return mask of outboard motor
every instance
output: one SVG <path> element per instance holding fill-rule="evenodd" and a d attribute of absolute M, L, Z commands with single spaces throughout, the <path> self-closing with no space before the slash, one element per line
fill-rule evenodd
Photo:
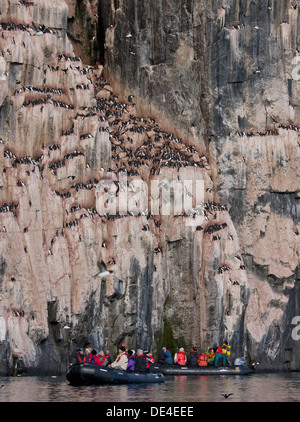
<path fill-rule="evenodd" d="M 243 358 L 236 358 L 234 362 L 234 366 L 246 366 L 246 362 L 245 358 L 241 357 Z"/>

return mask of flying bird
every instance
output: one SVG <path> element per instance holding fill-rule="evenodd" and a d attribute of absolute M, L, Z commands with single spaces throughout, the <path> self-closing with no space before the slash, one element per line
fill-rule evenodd
<path fill-rule="evenodd" d="M 233 396 L 233 393 L 225 394 L 227 393 L 223 394 L 220 395 L 224 396 L 225 399 L 226 397 L 226 399 L 230 397 L 232 394 Z"/>
<path fill-rule="evenodd" d="M 99 262 L 98 260 L 97 264 L 100 271 L 100 272 L 95 275 L 95 277 L 103 278 L 109 275 L 113 271 L 108 271 L 106 267 L 106 265 L 103 261 Z"/>

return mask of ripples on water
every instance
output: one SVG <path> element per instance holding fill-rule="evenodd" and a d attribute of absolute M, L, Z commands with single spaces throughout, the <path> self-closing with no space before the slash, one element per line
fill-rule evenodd
<path fill-rule="evenodd" d="M 258 373 L 245 376 L 188 376 L 166 377 L 165 383 L 161 384 L 137 385 L 122 385 L 84 386 L 74 387 L 68 384 L 65 377 L 0 377 L 0 385 L 5 385 L 0 391 L 0 402 L 108 402 L 112 403 L 129 402 L 161 402 L 175 404 L 189 402 L 218 402 L 227 400 L 220 395 L 224 393 L 234 393 L 226 402 L 300 402 L 300 372 L 297 373 L 283 373 L 277 374 Z"/>

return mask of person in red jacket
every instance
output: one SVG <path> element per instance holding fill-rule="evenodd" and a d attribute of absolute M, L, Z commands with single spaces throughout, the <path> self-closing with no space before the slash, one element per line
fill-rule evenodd
<path fill-rule="evenodd" d="M 218 347 L 216 351 L 216 353 L 214 361 L 214 365 L 217 366 L 218 366 L 218 363 L 219 359 L 222 359 L 222 365 L 225 366 L 226 366 L 226 358 L 225 354 L 222 353 L 222 348 L 220 347 Z"/>
<path fill-rule="evenodd" d="M 98 364 L 99 360 L 97 354 L 97 352 L 94 348 L 89 355 L 87 361 L 88 363 L 93 364 Z"/>
<path fill-rule="evenodd" d="M 98 365 L 105 367 L 106 366 L 110 364 L 111 362 L 110 355 L 105 355 L 104 351 L 100 351 L 100 353 L 98 355 Z"/>

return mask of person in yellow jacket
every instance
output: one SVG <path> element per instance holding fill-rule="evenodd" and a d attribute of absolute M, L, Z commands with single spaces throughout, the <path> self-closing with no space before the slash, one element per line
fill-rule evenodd
<path fill-rule="evenodd" d="M 222 354 L 224 354 L 226 358 L 227 363 L 228 361 L 228 359 L 231 353 L 231 350 L 230 352 L 231 346 L 227 344 L 229 343 L 227 341 L 223 341 L 222 346 Z"/>

